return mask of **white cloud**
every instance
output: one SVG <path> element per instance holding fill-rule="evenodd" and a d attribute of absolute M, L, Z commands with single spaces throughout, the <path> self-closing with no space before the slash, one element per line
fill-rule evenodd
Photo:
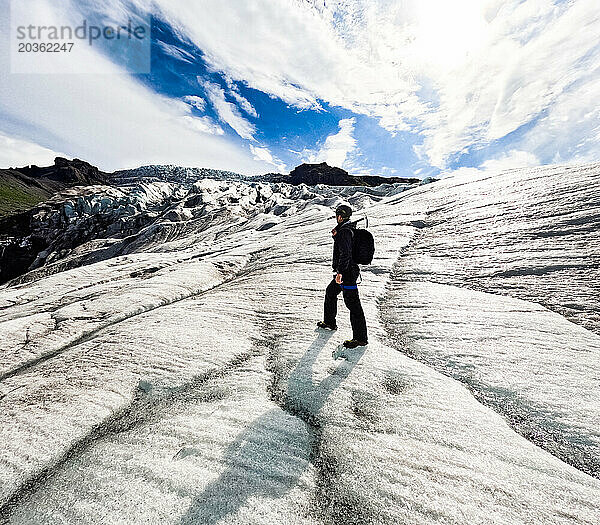
<path fill-rule="evenodd" d="M 218 0 L 155 0 L 154 5 L 173 26 L 201 49 L 212 69 L 301 108 L 319 108 L 319 100 L 377 118 L 389 132 L 408 130 L 423 134 L 422 159 L 443 168 L 452 155 L 491 144 L 536 119 L 530 130 L 516 135 L 507 148 L 529 152 L 539 159 L 597 160 L 600 146 L 597 67 L 600 55 L 597 45 L 600 5 L 596 0 L 565 2 L 554 0 L 395 0 L 363 2 L 308 0 L 257 0 L 232 4 Z M 106 77 L 39 78 L 23 76 L 0 79 L 0 110 L 22 125 L 20 136 L 33 128 L 36 142 L 116 167 L 139 162 L 164 161 L 221 167 L 254 172 L 256 155 L 211 133 L 210 121 L 189 121 L 190 113 L 130 78 L 120 75 L 117 68 L 98 54 L 88 56 L 109 73 Z M 255 141 L 256 127 L 244 116 L 257 117 L 256 109 L 230 84 L 227 95 L 219 85 L 209 84 L 209 98 L 220 118 L 245 139 Z M 118 0 L 106 0 L 101 7 L 114 17 L 121 16 L 125 5 Z M 331 155 L 349 165 L 356 160 L 341 147 L 330 147 Z M 132 0 L 139 7 L 150 9 L 148 0 Z M 162 48 L 173 56 L 188 59 L 166 46 Z M 47 6 L 68 5 L 67 1 L 48 2 Z"/>
<path fill-rule="evenodd" d="M 560 2 L 553 0 L 458 0 L 449 3 L 436 0 L 378 0 L 363 2 L 301 0 L 286 2 L 263 0 L 237 4 L 235 9 L 218 0 L 157 0 L 165 17 L 189 36 L 205 53 L 213 68 L 299 107 L 314 107 L 320 100 L 377 118 L 382 126 L 392 132 L 411 129 L 424 135 L 423 155 L 435 166 L 444 167 L 451 156 L 498 140 L 560 104 L 577 83 L 590 82 L 589 68 L 598 63 L 597 33 L 600 26 L 600 4 L 595 0 Z M 595 138 L 592 144 L 584 144 L 571 153 L 598 150 L 599 143 Z M 582 101 L 566 118 L 575 117 L 587 101 Z M 533 153 L 540 156 L 544 145 Z"/>
<path fill-rule="evenodd" d="M 195 57 L 186 51 L 174 45 L 170 44 L 164 42 L 159 40 L 157 43 L 160 46 L 164 53 L 179 61 L 185 62 L 191 64 L 193 64 L 195 60 Z"/>
<path fill-rule="evenodd" d="M 540 163 L 536 156 L 529 152 L 517 150 L 512 150 L 504 154 L 503 154 L 496 158 L 487 160 L 481 164 L 480 169 L 489 172 L 498 172 L 505 171 L 509 169 L 517 168 L 534 167 L 539 165 Z"/>
<path fill-rule="evenodd" d="M 219 168 L 246 173 L 255 173 L 272 169 L 270 165 L 256 160 L 246 148 L 233 143 L 224 137 L 206 132 L 207 121 L 190 121 L 190 106 L 179 99 L 169 99 L 159 95 L 121 70 L 106 57 L 89 46 L 82 46 L 82 52 L 74 59 L 94 62 L 105 71 L 104 75 L 81 74 L 65 75 L 0 75 L 0 130 L 8 135 L 26 137 L 33 143 L 87 160 L 107 171 L 153 163 L 168 163 Z M 7 19 L 5 13 L 0 20 L 0 69 L 9 71 Z M 85 63 L 73 64 L 74 71 L 85 71 Z M 48 3 L 48 8 L 57 9 L 65 2 Z M 76 12 L 65 16 L 77 16 Z"/>
<path fill-rule="evenodd" d="M 339 121 L 339 132 L 338 132 L 327 137 L 322 147 L 317 151 L 305 150 L 302 154 L 304 162 L 315 163 L 325 162 L 331 166 L 347 168 L 347 161 L 356 150 L 357 146 L 357 142 L 354 136 L 354 131 L 356 120 L 354 117 L 347 119 L 343 119 Z"/>
<path fill-rule="evenodd" d="M 594 50 L 597 40 L 593 35 L 600 22 L 600 11 L 597 3 L 585 0 L 564 6 L 562 11 L 552 0 L 531 0 L 527 2 L 504 2 L 489 19 L 484 39 L 463 64 L 447 73 L 441 69 L 437 75 L 432 69 L 428 74 L 435 84 L 440 101 L 438 107 L 423 118 L 426 138 L 423 149 L 432 164 L 443 167 L 451 155 L 501 139 L 555 106 L 563 95 L 569 92 L 573 82 L 589 82 L 588 67 L 583 59 L 587 55 L 598 60 L 599 52 Z M 513 144 L 520 148 L 527 148 L 522 144 Z M 495 2 L 487 2 L 487 8 Z"/>
<path fill-rule="evenodd" d="M 229 93 L 237 102 L 239 107 L 249 115 L 257 119 L 259 116 L 256 110 L 248 100 L 240 94 L 239 89 L 230 77 L 226 76 L 225 79 L 227 83 L 229 89 Z"/>
<path fill-rule="evenodd" d="M 257 0 L 251 3 L 238 3 L 233 10 L 229 4 L 214 0 L 190 2 L 182 0 L 157 1 L 166 19 L 184 32 L 205 52 L 205 56 L 215 70 L 222 71 L 235 80 L 244 80 L 251 87 L 276 96 L 289 103 L 302 108 L 319 108 L 318 97 L 333 104 L 356 108 L 360 111 L 383 116 L 390 118 L 390 113 L 395 114 L 399 125 L 404 121 L 395 106 L 387 105 L 390 100 L 400 106 L 418 104 L 417 99 L 405 97 L 411 82 L 401 65 L 388 63 L 382 68 L 383 59 L 372 65 L 364 61 L 364 49 L 360 46 L 350 49 L 337 34 L 331 23 L 331 13 L 318 12 L 299 2 L 275 2 L 271 0 Z M 382 95 L 381 88 L 386 85 L 390 87 Z"/>
<path fill-rule="evenodd" d="M 539 159 L 533 154 L 526 151 L 516 150 L 512 150 L 485 161 L 477 168 L 471 167 L 462 167 L 449 172 L 444 172 L 438 176 L 441 178 L 451 176 L 455 177 L 459 176 L 472 177 L 483 173 L 488 174 L 497 174 L 511 169 L 533 167 L 540 165 Z"/>
<path fill-rule="evenodd" d="M 56 156 L 64 156 L 64 154 L 56 152 L 38 145 L 29 141 L 15 138 L 0 133 L 0 168 L 17 167 L 22 167 L 33 164 L 40 166 L 52 165 Z"/>
<path fill-rule="evenodd" d="M 258 118 L 259 116 L 257 112 L 250 102 L 240 94 L 237 91 L 233 90 L 231 94 L 238 104 L 246 113 L 255 118 Z"/>
<path fill-rule="evenodd" d="M 261 147 L 250 144 L 249 147 L 255 159 L 265 162 L 275 167 L 279 172 L 284 173 L 289 171 L 281 160 L 273 156 L 269 149 L 265 147 Z"/>
<path fill-rule="evenodd" d="M 218 115 L 220 120 L 230 126 L 242 138 L 249 140 L 255 140 L 254 137 L 256 130 L 255 126 L 243 117 L 236 105 L 226 100 L 224 89 L 217 84 L 205 81 L 204 82 L 199 76 L 198 80 L 205 92 L 208 98 Z"/>
<path fill-rule="evenodd" d="M 202 112 L 205 110 L 206 106 L 206 102 L 203 98 L 198 96 L 189 95 L 183 97 L 182 100 L 186 103 L 193 107 Z"/>
<path fill-rule="evenodd" d="M 182 119 L 191 129 L 205 133 L 215 135 L 224 135 L 224 130 L 216 123 L 209 117 L 205 116 L 201 117 L 184 116 Z"/>
<path fill-rule="evenodd" d="M 520 146 L 529 151 L 533 151 L 547 158 L 551 158 L 553 163 L 577 162 L 582 163 L 600 161 L 600 107 L 597 102 L 600 98 L 600 78 L 595 78 L 567 92 L 562 93 L 536 126 L 525 134 Z"/>

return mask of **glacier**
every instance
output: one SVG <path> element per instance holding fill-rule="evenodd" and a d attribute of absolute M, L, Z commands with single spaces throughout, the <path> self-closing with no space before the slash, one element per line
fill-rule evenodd
<path fill-rule="evenodd" d="M 98 187 L 46 205 L 45 225 L 60 217 L 63 226 L 50 249 L 31 271 L 0 288 L 0 520 L 10 524 L 107 523 L 239 524 L 244 523 L 401 523 L 594 524 L 600 522 L 599 444 L 600 440 L 600 365 L 599 270 L 600 164 L 514 170 L 495 175 L 453 176 L 420 187 L 312 187 L 240 180 L 233 176 L 192 180 L 194 174 L 164 167 L 159 178 L 130 177 L 118 188 Z M 337 333 L 317 332 L 325 288 L 330 278 L 332 211 L 341 202 L 351 203 L 357 217 L 367 216 L 377 245 L 374 263 L 363 268 L 360 292 L 370 331 L 370 346 L 346 352 L 345 359 L 334 361 L 330 354 L 350 331 L 347 310 L 340 308 Z M 67 245 L 73 231 L 81 232 L 77 246 Z"/>

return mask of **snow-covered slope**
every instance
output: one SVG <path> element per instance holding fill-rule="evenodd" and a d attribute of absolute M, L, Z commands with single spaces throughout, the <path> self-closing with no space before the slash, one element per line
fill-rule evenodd
<path fill-rule="evenodd" d="M 600 478 L 600 378 L 597 373 L 600 348 L 600 190 L 598 165 L 575 167 L 558 167 L 517 170 L 496 176 L 445 181 L 419 199 L 426 216 L 394 269 L 390 290 L 381 310 L 392 340 L 408 354 L 464 382 L 476 397 L 506 416 L 514 428 L 560 458 Z"/>
<path fill-rule="evenodd" d="M 598 214 L 598 165 L 572 170 L 517 171 L 491 178 L 447 180 L 406 192 L 319 188 L 207 180 L 172 202 L 165 213 L 178 209 L 190 212 L 156 221 L 130 237 L 90 241 L 63 261 L 84 257 L 66 271 L 51 264 L 38 280 L 0 289 L 0 516 L 9 523 L 307 523 L 596 523 L 600 521 L 600 484 L 597 467 L 600 338 L 589 294 L 598 292 L 597 231 L 584 225 Z M 347 360 L 332 361 L 331 352 L 349 332 L 347 311 L 340 306 L 337 334 L 315 332 L 314 324 L 321 316 L 323 293 L 330 277 L 332 208 L 344 199 L 368 214 L 378 248 L 373 265 L 364 268 L 361 295 L 370 330 L 370 346 L 347 352 Z M 540 223 L 557 225 L 549 247 L 530 236 Z M 548 267 L 549 258 L 562 276 L 529 270 L 526 283 L 514 269 Z M 574 285 L 569 297 L 558 290 L 571 279 Z M 533 210 L 520 221 L 509 210 Z M 576 269 L 568 266 L 573 254 L 581 260 Z M 520 253 L 504 257 L 520 243 Z"/>

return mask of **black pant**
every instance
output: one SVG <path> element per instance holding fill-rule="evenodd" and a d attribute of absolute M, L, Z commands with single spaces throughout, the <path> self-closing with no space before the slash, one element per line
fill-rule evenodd
<path fill-rule="evenodd" d="M 357 288 L 345 288 L 348 287 L 355 287 L 357 283 L 342 283 L 342 285 L 337 284 L 334 278 L 326 289 L 324 308 L 324 322 L 331 326 L 336 326 L 337 304 L 337 300 L 338 296 L 342 291 L 345 304 L 350 311 L 350 319 L 353 332 L 353 339 L 367 343 L 367 330 L 366 321 L 360 301 L 358 290 Z"/>

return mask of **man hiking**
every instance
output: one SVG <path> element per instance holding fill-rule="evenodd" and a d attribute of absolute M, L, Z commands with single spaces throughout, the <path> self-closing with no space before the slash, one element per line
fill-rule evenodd
<path fill-rule="evenodd" d="M 331 330 L 336 330 L 337 300 L 339 293 L 343 293 L 344 302 L 350 311 L 350 319 L 353 332 L 353 337 L 342 344 L 347 348 L 354 348 L 367 345 L 367 329 L 365 317 L 360 301 L 357 284 L 357 279 L 360 272 L 358 265 L 353 259 L 353 240 L 356 224 L 349 222 L 353 210 L 347 205 L 339 205 L 336 210 L 337 226 L 331 231 L 334 242 L 332 267 L 336 275 L 327 287 L 324 304 L 324 320 L 317 323 L 318 327 Z"/>

